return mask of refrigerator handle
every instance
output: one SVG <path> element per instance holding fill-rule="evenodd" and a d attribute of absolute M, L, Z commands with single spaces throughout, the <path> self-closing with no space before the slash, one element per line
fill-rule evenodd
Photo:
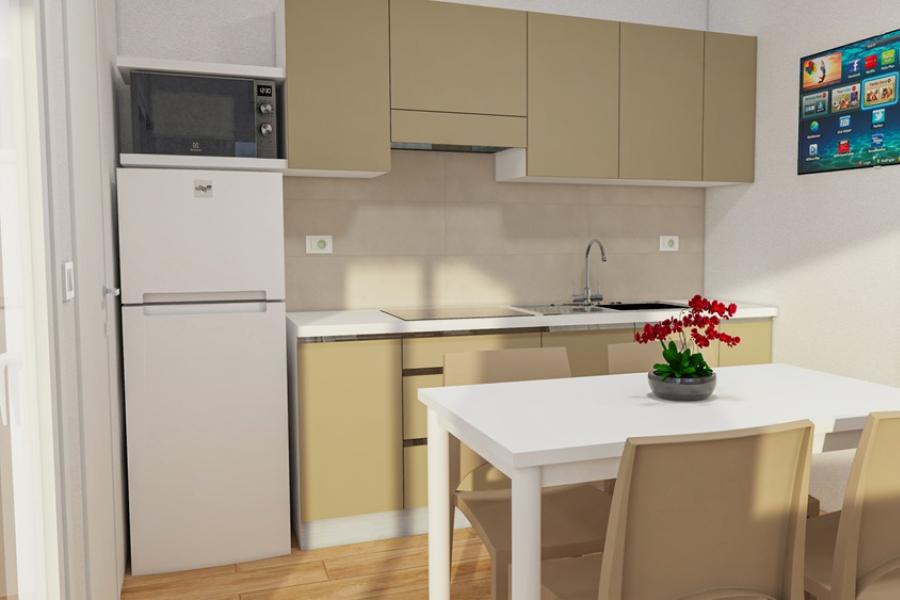
<path fill-rule="evenodd" d="M 231 302 L 227 303 L 197 304 L 173 304 L 147 305 L 142 307 L 145 316 L 167 316 L 190 315 L 221 314 L 256 313 L 267 313 L 269 308 L 267 302 Z"/>
<path fill-rule="evenodd" d="M 142 304 L 174 304 L 226 302 L 265 302 L 269 299 L 267 290 L 234 290 L 230 291 L 196 292 L 147 292 L 142 295 Z"/>

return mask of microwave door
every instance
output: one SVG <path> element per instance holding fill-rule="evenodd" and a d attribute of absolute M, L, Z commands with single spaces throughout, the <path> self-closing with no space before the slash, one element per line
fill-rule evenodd
<path fill-rule="evenodd" d="M 198 77 L 152 73 L 132 73 L 132 86 L 133 139 L 136 153 L 214 156 L 256 157 L 255 89 L 252 81 L 239 79 Z"/>

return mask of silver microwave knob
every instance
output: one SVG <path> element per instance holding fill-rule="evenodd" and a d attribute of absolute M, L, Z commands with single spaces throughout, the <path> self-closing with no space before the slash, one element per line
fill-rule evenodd
<path fill-rule="evenodd" d="M 259 129 L 261 134 L 264 136 L 270 135 L 273 131 L 273 125 L 270 123 L 263 123 L 260 127 Z"/>
<path fill-rule="evenodd" d="M 268 102 L 263 102 L 259 104 L 259 112 L 264 115 L 272 113 L 274 109 L 272 103 Z"/>

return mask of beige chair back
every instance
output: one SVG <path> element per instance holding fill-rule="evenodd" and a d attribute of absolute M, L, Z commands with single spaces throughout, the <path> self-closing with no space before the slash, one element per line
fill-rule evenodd
<path fill-rule="evenodd" d="M 655 364 L 664 362 L 662 355 L 662 349 L 658 341 L 646 344 L 639 344 L 635 342 L 611 344 L 608 347 L 608 374 L 646 373 L 651 370 Z M 700 349 L 708 365 L 712 368 L 718 367 L 718 346 Z"/>
<path fill-rule="evenodd" d="M 700 435 L 631 439 L 626 443 L 613 500 L 600 577 L 600 598 L 604 600 L 715 600 L 719 599 L 772 600 L 802 600 L 806 506 L 813 425 L 809 420 L 777 426 Z"/>
<path fill-rule="evenodd" d="M 564 378 L 572 376 L 566 349 L 561 347 L 543 348 L 512 349 L 492 351 L 449 353 L 444 355 L 444 386 L 450 386 L 485 384 L 518 381 Z M 486 462 L 478 455 L 458 442 L 455 438 L 451 438 L 451 489 L 456 489 L 464 478 Z M 477 489 L 490 489 L 503 481 L 473 481 L 473 487 Z"/>
<path fill-rule="evenodd" d="M 874 413 L 868 419 L 851 471 L 839 524 L 832 575 L 832 600 L 854 600 L 877 587 L 889 586 L 893 589 L 884 595 L 873 593 L 876 598 L 900 598 L 900 582 L 897 571 L 900 566 L 900 412 Z"/>

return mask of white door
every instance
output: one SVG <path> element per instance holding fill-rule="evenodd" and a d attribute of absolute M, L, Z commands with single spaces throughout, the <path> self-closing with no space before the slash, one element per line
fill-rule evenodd
<path fill-rule="evenodd" d="M 235 563 L 290 553 L 290 517 L 285 325 L 284 303 L 248 303 L 140 306 L 123 308 L 123 329 L 132 569 L 136 575 Z"/>
<path fill-rule="evenodd" d="M 77 311 L 82 450 L 82 481 L 84 501 L 84 530 L 86 537 L 87 594 L 89 598 L 117 598 L 124 554 L 120 529 L 123 525 L 121 497 L 121 463 L 116 453 L 122 451 L 117 439 L 121 437 L 118 378 L 115 370 L 117 345 L 115 326 L 116 299 L 105 292 L 114 285 L 109 225 L 112 221 L 110 177 L 114 167 L 103 141 L 106 130 L 113 126 L 111 111 L 103 112 L 100 81 L 111 78 L 98 48 L 99 34 L 95 0 L 67 0 L 65 13 L 68 100 L 70 139 L 76 150 L 69 152 L 76 288 L 75 307 Z"/>
<path fill-rule="evenodd" d="M 118 214 L 123 304 L 135 304 L 164 302 L 234 300 L 284 300 L 284 235 L 281 173 L 267 173 L 149 169 L 118 169 Z"/>

